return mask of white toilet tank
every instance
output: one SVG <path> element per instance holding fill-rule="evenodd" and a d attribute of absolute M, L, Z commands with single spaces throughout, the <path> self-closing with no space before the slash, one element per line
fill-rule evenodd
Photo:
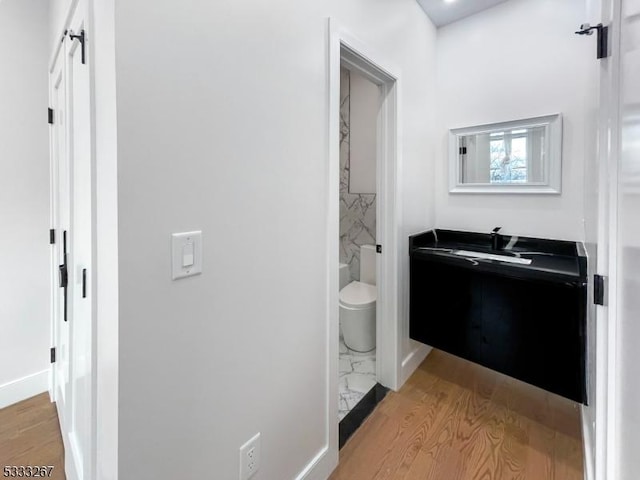
<path fill-rule="evenodd" d="M 341 290 L 351 282 L 350 271 L 349 266 L 348 264 L 340 263 L 339 266 L 339 289 Z"/>
<path fill-rule="evenodd" d="M 360 248 L 360 282 L 372 285 L 376 285 L 376 249 L 375 245 L 362 245 Z"/>

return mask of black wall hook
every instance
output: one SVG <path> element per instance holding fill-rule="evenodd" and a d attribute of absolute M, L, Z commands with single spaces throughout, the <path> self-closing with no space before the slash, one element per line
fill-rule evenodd
<path fill-rule="evenodd" d="M 608 57 L 608 26 L 605 26 L 601 23 L 595 26 L 594 27 L 587 23 L 580 25 L 579 30 L 574 33 L 580 35 L 587 35 L 589 36 L 593 34 L 594 30 L 596 30 L 598 35 L 597 38 L 597 58 L 600 59 Z"/>
<path fill-rule="evenodd" d="M 71 40 L 79 40 L 81 45 L 81 60 L 82 64 L 85 64 L 85 29 L 81 30 L 80 34 L 74 34 L 74 32 L 73 31 L 69 31 L 68 35 Z"/>

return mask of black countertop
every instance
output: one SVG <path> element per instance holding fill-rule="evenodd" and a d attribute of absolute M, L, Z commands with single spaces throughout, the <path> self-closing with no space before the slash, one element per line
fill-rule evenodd
<path fill-rule="evenodd" d="M 449 263 L 460 267 L 479 270 L 515 278 L 534 279 L 557 282 L 566 282 L 582 284 L 587 283 L 587 256 L 582 243 L 576 242 L 502 235 L 502 250 L 492 250 L 492 234 L 436 229 L 410 236 L 409 254 L 415 258 L 423 258 L 444 263 Z M 463 257 L 452 253 L 457 250 L 463 250 L 498 255 L 517 257 L 531 260 L 531 264 L 516 264 L 498 260 Z"/>

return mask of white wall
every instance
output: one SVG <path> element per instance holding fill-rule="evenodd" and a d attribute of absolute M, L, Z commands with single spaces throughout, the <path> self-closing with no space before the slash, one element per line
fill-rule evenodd
<path fill-rule="evenodd" d="M 350 134 L 349 193 L 356 194 L 371 194 L 376 193 L 377 123 L 378 112 L 380 103 L 380 92 L 379 87 L 353 70 L 350 74 Z"/>
<path fill-rule="evenodd" d="M 429 134 L 434 107 L 435 31 L 414 0 L 301 2 L 289 0 L 243 2 L 188 0 L 182 2 L 130 0 L 115 4 L 118 144 L 120 372 L 119 395 L 119 480 L 162 478 L 238 478 L 238 447 L 259 430 L 262 434 L 262 466 L 255 480 L 292 479 L 327 445 L 327 393 L 327 267 L 326 263 L 328 82 L 327 61 L 327 19 L 329 15 L 403 68 L 403 149 L 401 235 L 434 226 L 430 183 L 433 152 Z M 170 272 L 170 233 L 203 229 L 203 275 L 172 282 Z M 324 465 L 309 478 L 322 478 Z"/>
<path fill-rule="evenodd" d="M 489 232 L 494 226 L 503 226 L 503 233 L 575 240 L 584 240 L 584 188 L 585 120 L 586 112 L 596 99 L 586 100 L 586 74 L 595 56 L 595 41 L 574 35 L 575 28 L 585 20 L 585 0 L 511 0 L 483 12 L 454 23 L 438 30 L 438 121 L 435 187 L 437 227 Z M 448 156 L 447 133 L 449 129 L 532 117 L 562 112 L 564 124 L 562 195 L 558 196 L 448 194 Z"/>
<path fill-rule="evenodd" d="M 0 223 L 2 230 L 0 237 L 1 264 L 0 273 L 0 407 L 46 390 L 48 385 L 50 333 L 49 247 L 48 242 L 49 216 L 49 173 L 48 128 L 46 121 L 46 109 L 48 105 L 47 52 L 48 1 L 44 0 L 3 0 L 0 4 L 0 114 Z"/>

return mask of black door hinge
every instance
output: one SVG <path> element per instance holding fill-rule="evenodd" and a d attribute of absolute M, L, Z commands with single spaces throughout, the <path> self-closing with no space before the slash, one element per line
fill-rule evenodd
<path fill-rule="evenodd" d="M 376 252 L 381 254 L 382 252 L 382 245 L 378 244 L 376 246 Z"/>
<path fill-rule="evenodd" d="M 50 229 L 49 232 L 49 244 L 53 245 L 54 243 L 55 245 L 55 231 L 54 229 Z"/>
<path fill-rule="evenodd" d="M 594 297 L 594 304 L 599 305 L 604 305 L 605 291 L 605 277 L 600 275 L 595 274 L 594 277 L 594 291 L 593 289 Z"/>
<path fill-rule="evenodd" d="M 600 28 L 598 28 L 597 45 L 597 59 L 605 58 L 609 56 L 608 47 L 608 33 L 609 27 L 600 25 Z"/>
<path fill-rule="evenodd" d="M 85 43 L 86 38 L 85 33 L 85 29 L 81 30 L 80 34 L 74 34 L 74 32 L 73 31 L 69 31 L 69 37 L 72 41 L 78 39 L 81 45 L 81 60 L 82 64 L 85 64 L 86 57 L 85 56 Z"/>
<path fill-rule="evenodd" d="M 466 155 L 467 153 L 467 147 L 460 147 L 459 150 L 459 154 L 462 155 Z"/>
<path fill-rule="evenodd" d="M 54 111 L 52 108 L 48 108 L 48 124 L 53 124 L 54 122 Z"/>
<path fill-rule="evenodd" d="M 56 349 L 55 347 L 51 347 L 50 350 L 50 363 L 55 363 L 56 361 Z"/>
<path fill-rule="evenodd" d="M 605 26 L 601 23 L 593 27 L 587 23 L 581 25 L 579 30 L 574 33 L 581 35 L 592 35 L 594 30 L 598 31 L 597 32 L 597 59 L 605 58 L 609 56 L 608 43 L 609 27 Z"/>

